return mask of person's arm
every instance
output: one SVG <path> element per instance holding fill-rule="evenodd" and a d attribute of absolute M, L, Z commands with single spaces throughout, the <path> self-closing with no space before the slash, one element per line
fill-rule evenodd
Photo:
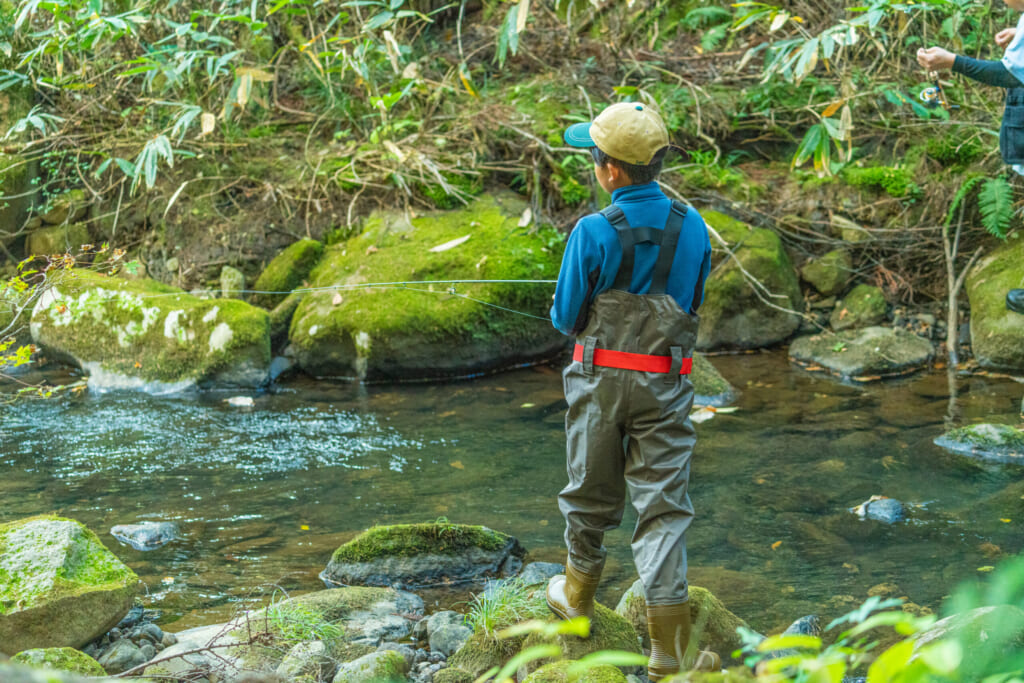
<path fill-rule="evenodd" d="M 705 246 L 704 255 L 694 292 L 694 297 L 691 303 L 690 313 L 695 315 L 703 301 L 704 293 L 704 286 L 710 271 L 710 265 L 712 252 L 709 235 L 705 226 Z"/>
<path fill-rule="evenodd" d="M 952 66 L 952 71 L 963 75 L 985 84 L 1005 88 L 1024 87 L 1024 83 L 1011 73 L 1001 61 L 995 60 L 981 60 L 959 55 L 957 55 Z"/>
<path fill-rule="evenodd" d="M 563 257 L 551 313 L 552 324 L 565 335 L 574 336 L 583 330 L 585 326 L 591 297 L 600 274 L 600 256 L 596 245 L 589 238 L 581 220 L 570 234 Z"/>

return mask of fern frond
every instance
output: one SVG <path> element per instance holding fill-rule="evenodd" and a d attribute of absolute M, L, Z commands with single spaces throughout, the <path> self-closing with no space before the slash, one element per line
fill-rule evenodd
<path fill-rule="evenodd" d="M 733 17 L 731 12 L 721 7 L 714 6 L 694 8 L 685 14 L 680 23 L 683 27 L 689 30 L 693 30 L 702 26 L 709 26 L 724 23 L 731 22 Z"/>
<path fill-rule="evenodd" d="M 956 211 L 969 194 L 985 177 L 978 175 L 969 176 L 955 194 L 944 223 L 944 226 L 948 226 L 951 224 Z"/>
<path fill-rule="evenodd" d="M 1007 232 L 1014 214 L 1013 205 L 1013 190 L 1005 174 L 985 181 L 978 194 L 979 209 L 981 214 L 982 224 L 990 234 L 1001 239 L 1006 239 Z"/>
<path fill-rule="evenodd" d="M 720 24 L 706 30 L 703 34 L 701 40 L 701 48 L 706 52 L 713 52 L 727 35 L 728 28 L 728 24 Z"/>

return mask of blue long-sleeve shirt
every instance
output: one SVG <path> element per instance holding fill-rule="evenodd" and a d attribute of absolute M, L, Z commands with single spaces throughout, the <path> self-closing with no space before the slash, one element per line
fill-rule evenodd
<path fill-rule="evenodd" d="M 560 271 L 551 316 L 554 326 L 564 334 L 574 336 L 585 328 L 589 307 L 596 296 L 612 287 L 622 260 L 622 251 L 616 231 L 600 213 L 594 213 L 580 219 L 569 236 Z M 703 287 L 710 269 L 711 246 L 704 220 L 695 209 L 689 208 L 685 217 L 666 289 L 684 311 L 695 312 L 703 300 Z M 626 186 L 613 191 L 612 201 L 622 209 L 630 226 L 664 228 L 672 204 L 655 181 L 647 184 Z M 629 292 L 643 295 L 649 291 L 659 247 L 648 243 L 636 244 L 633 276 Z"/>

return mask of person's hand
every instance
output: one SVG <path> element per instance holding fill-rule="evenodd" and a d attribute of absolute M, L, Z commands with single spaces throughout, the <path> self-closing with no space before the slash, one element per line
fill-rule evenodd
<path fill-rule="evenodd" d="M 954 63 L 956 55 L 946 49 L 939 47 L 931 47 L 926 49 L 922 48 L 917 51 L 917 61 L 921 66 L 930 71 L 936 71 L 946 69 L 951 69 Z"/>
<path fill-rule="evenodd" d="M 1016 35 L 1016 28 L 1011 27 L 1002 30 L 997 33 L 995 37 L 996 45 L 1002 48 L 1006 48 Z"/>

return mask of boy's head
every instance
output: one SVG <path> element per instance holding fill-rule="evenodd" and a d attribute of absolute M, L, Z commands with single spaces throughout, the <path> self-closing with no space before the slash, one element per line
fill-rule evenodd
<path fill-rule="evenodd" d="M 568 145 L 580 148 L 590 148 L 596 166 L 595 173 L 602 186 L 609 191 L 627 185 L 648 183 L 656 179 L 660 172 L 665 153 L 669 144 L 667 129 L 656 109 L 641 103 L 617 103 L 606 108 L 591 122 L 574 124 L 565 131 L 564 138 Z"/>

